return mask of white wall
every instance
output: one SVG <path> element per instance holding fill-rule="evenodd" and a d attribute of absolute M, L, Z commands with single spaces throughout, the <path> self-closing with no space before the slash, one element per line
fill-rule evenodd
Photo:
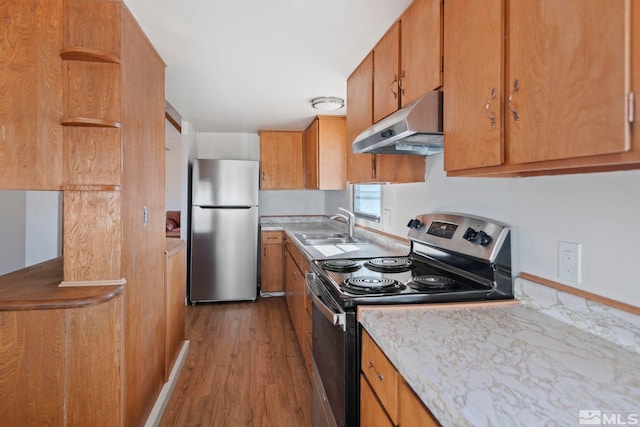
<path fill-rule="evenodd" d="M 198 133 L 197 158 L 222 159 L 249 160 L 260 160 L 260 140 L 258 134 L 250 133 Z"/>
<path fill-rule="evenodd" d="M 62 252 L 62 193 L 57 191 L 27 191 L 26 196 L 26 217 L 25 226 L 26 230 L 25 235 L 26 244 L 25 251 L 25 266 L 36 264 L 60 256 Z"/>
<path fill-rule="evenodd" d="M 182 157 L 183 145 L 181 140 L 183 135 L 165 119 L 165 190 L 166 210 L 180 210 L 181 202 L 181 195 L 183 190 L 182 173 Z"/>
<path fill-rule="evenodd" d="M 181 239 L 187 241 L 189 225 L 189 193 L 188 184 L 192 159 L 197 157 L 198 134 L 193 125 L 183 119 L 181 126 L 182 130 L 181 143 L 182 148 L 181 153 L 182 157 L 181 166 L 181 180 L 182 184 L 181 199 Z"/>
<path fill-rule="evenodd" d="M 0 192 L 0 243 L 0 275 L 23 268 L 25 265 L 25 253 L 26 241 L 25 237 L 26 227 L 26 191 L 19 191 L 5 190 Z"/>
<path fill-rule="evenodd" d="M 513 266 L 515 273 L 526 272 L 640 307 L 640 280 L 637 275 L 637 266 L 640 261 L 638 245 L 640 238 L 640 171 L 629 171 L 523 178 L 448 178 L 444 172 L 442 155 L 427 157 L 427 181 L 423 184 L 386 186 L 383 195 L 383 208 L 391 209 L 392 225 L 388 231 L 392 234 L 406 237 L 406 222 L 416 214 L 434 211 L 462 212 L 492 218 L 509 224 L 512 228 Z M 557 259 L 559 241 L 582 243 L 582 283 L 576 284 L 559 279 Z"/>
<path fill-rule="evenodd" d="M 56 191 L 16 191 L 6 190 L 0 192 L 0 247 L 0 275 L 51 259 L 60 256 L 62 252 L 62 200 L 61 193 Z"/>
<path fill-rule="evenodd" d="M 321 215 L 325 214 L 325 192 L 317 190 L 268 190 L 259 192 L 259 211 L 261 216 L 294 215 Z"/>

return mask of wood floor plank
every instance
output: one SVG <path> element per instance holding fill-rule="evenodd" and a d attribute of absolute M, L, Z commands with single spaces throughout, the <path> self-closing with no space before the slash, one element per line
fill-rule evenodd
<path fill-rule="evenodd" d="M 189 354 L 160 424 L 165 427 L 186 426 L 203 426 L 302 427 L 311 426 L 311 388 L 304 362 L 283 296 L 259 299 L 255 302 L 205 304 L 186 307 L 186 335 L 190 343 Z"/>

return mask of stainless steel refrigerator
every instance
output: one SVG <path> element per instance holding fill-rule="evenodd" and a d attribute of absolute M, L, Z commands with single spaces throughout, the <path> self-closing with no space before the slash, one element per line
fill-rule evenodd
<path fill-rule="evenodd" d="M 192 171 L 190 278 L 189 301 L 194 302 L 255 300 L 258 292 L 257 276 L 258 254 L 258 209 L 259 161 L 233 160 L 194 159 Z"/>

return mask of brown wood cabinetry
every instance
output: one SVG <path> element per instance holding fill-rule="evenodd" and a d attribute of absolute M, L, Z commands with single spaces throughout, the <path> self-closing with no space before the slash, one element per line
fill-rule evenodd
<path fill-rule="evenodd" d="M 436 427 L 440 425 L 430 412 L 411 389 L 367 332 L 362 329 L 361 382 L 361 392 L 360 403 L 361 425 L 374 426 L 390 426 L 411 427 L 415 426 Z"/>
<path fill-rule="evenodd" d="M 373 59 L 374 63 L 373 80 L 373 121 L 377 122 L 397 110 L 400 104 L 399 85 L 400 53 L 400 22 L 398 21 L 391 26 L 391 27 L 378 42 L 373 49 Z"/>
<path fill-rule="evenodd" d="M 59 48 L 63 45 L 63 34 L 60 25 L 64 18 L 62 1 L 30 2 L 21 0 L 2 4 L 0 10 L 4 18 L 0 50 L 2 54 L 0 88 L 0 157 L 2 164 L 0 171 L 0 182 L 3 189 L 59 190 L 62 183 L 63 128 L 59 125 L 63 110 L 62 89 L 62 61 Z"/>
<path fill-rule="evenodd" d="M 170 373 L 185 340 L 185 315 L 186 293 L 186 245 L 185 241 L 174 238 L 167 238 L 167 248 L 165 252 L 165 310 L 166 314 L 165 321 L 164 382 L 168 381 Z"/>
<path fill-rule="evenodd" d="M 317 116 L 304 132 L 304 162 L 305 188 L 309 189 L 332 190 L 344 189 L 346 186 L 345 171 L 346 122 L 344 116 Z"/>
<path fill-rule="evenodd" d="M 166 344 L 175 350 L 177 338 L 168 339 L 166 332 L 180 329 L 174 307 L 177 296 L 165 294 L 164 64 L 122 1 L 74 0 L 31 1 L 19 0 L 10 2 L 9 25 L 4 28 L 2 50 L 10 61 L 0 63 L 2 76 L 0 95 L 0 156 L 3 160 L 0 183 L 2 189 L 63 190 L 63 254 L 55 284 L 49 283 L 36 295 L 50 299 L 6 316 L 20 317 L 37 326 L 33 340 L 19 351 L 42 356 L 27 368 L 38 378 L 40 391 L 62 399 L 46 403 L 46 408 L 29 404 L 31 392 L 25 388 L 4 387 L 7 376 L 1 375 L 0 389 L 13 391 L 8 402 L 26 402 L 11 408 L 13 419 L 29 420 L 21 424 L 34 424 L 34 419 L 55 412 L 65 415 L 35 424 L 144 425 L 164 382 L 167 365 L 175 356 L 166 353 Z M 60 318 L 53 322 L 51 301 L 85 292 L 83 285 L 124 284 L 116 287 L 122 295 L 101 301 L 60 308 Z M 68 348 L 61 355 L 53 342 L 60 337 Z M 7 345 L 19 347 L 17 335 L 7 340 Z M 51 375 L 58 363 L 64 363 L 65 369 Z M 14 296 L 17 304 L 34 296 Z M 58 361 L 48 365 L 42 354 Z M 71 288 L 57 288 L 60 281 Z"/>
<path fill-rule="evenodd" d="M 508 10 L 501 0 L 473 4 L 452 0 L 445 9 L 445 99 L 444 104 L 445 168 L 450 175 L 533 174 L 596 170 L 640 162 L 640 145 L 629 121 L 630 94 L 640 83 L 637 55 L 630 47 L 639 43 L 640 35 L 634 23 L 640 22 L 640 8 L 626 1 L 604 2 L 574 0 L 557 2 L 551 0 L 532 2 L 521 0 L 510 2 Z"/>
<path fill-rule="evenodd" d="M 124 286 L 57 287 L 63 278 L 62 257 L 0 276 L 0 329 L 2 356 L 0 367 L 0 415 L 3 425 L 13 426 L 26 425 L 71 425 L 118 426 L 124 424 L 122 411 L 124 363 L 123 330 Z"/>
<path fill-rule="evenodd" d="M 437 421 L 415 393 L 409 386 L 404 379 L 400 378 L 398 384 L 398 399 L 399 427 L 439 427 L 440 423 Z"/>
<path fill-rule="evenodd" d="M 283 246 L 282 231 L 261 231 L 261 292 L 265 293 L 272 292 L 283 292 Z"/>
<path fill-rule="evenodd" d="M 286 238 L 285 239 L 284 249 L 285 247 L 284 276 L 285 296 L 289 312 L 297 338 L 307 369 L 310 380 L 312 375 L 311 366 L 311 308 L 306 289 L 305 273 L 309 269 L 308 262 L 304 256 L 292 241 Z"/>
<path fill-rule="evenodd" d="M 442 2 L 438 0 L 414 0 L 401 17 L 387 32 L 376 45 L 373 50 L 374 59 L 373 100 L 374 109 L 373 114 L 374 122 L 377 122 L 390 114 L 412 102 L 428 92 L 442 86 Z"/>
<path fill-rule="evenodd" d="M 363 131 L 373 124 L 373 55 L 371 52 L 356 69 L 347 80 L 347 95 L 348 111 L 346 121 L 347 142 L 346 147 L 346 180 L 350 182 L 420 182 L 424 181 L 426 161 L 423 156 L 394 155 L 354 154 L 351 145 L 354 139 Z"/>
<path fill-rule="evenodd" d="M 297 131 L 276 131 L 260 130 L 260 189 L 265 190 L 294 189 L 304 189 L 303 171 L 303 132 Z"/>

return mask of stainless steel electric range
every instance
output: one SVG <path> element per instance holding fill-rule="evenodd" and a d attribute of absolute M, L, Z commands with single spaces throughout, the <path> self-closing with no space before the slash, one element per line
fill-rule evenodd
<path fill-rule="evenodd" d="M 341 259 L 319 260 L 312 263 L 313 272 L 307 275 L 307 288 L 313 304 L 312 334 L 313 340 L 314 386 L 313 409 L 314 426 L 355 426 L 359 424 L 359 378 L 360 338 L 356 318 L 357 306 L 373 304 L 418 304 L 513 299 L 513 281 L 511 275 L 511 257 L 510 230 L 508 226 L 489 219 L 465 215 L 444 213 L 422 214 L 408 222 L 410 250 L 407 256 L 369 259 Z"/>

